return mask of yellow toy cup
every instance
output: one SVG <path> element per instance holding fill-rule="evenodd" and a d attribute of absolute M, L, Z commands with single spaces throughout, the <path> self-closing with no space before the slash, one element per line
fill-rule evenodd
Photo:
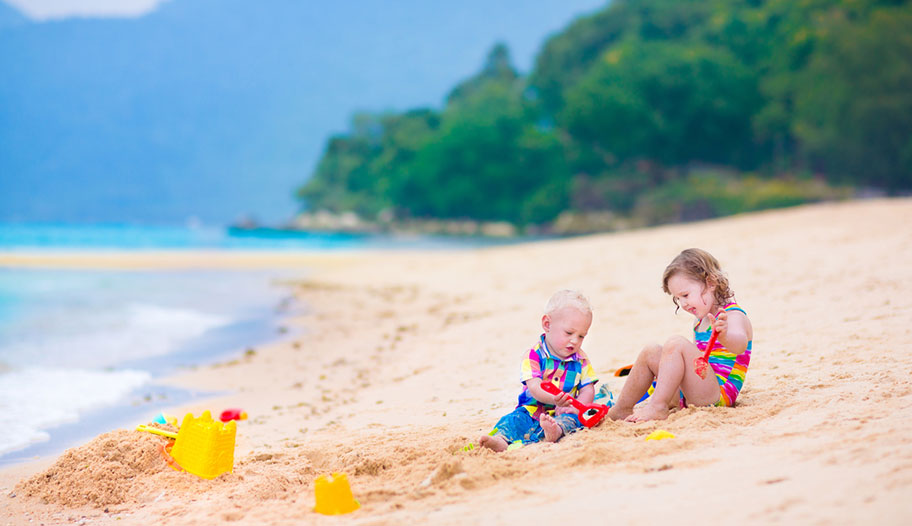
<path fill-rule="evenodd" d="M 322 475 L 315 479 L 315 504 L 314 511 L 326 515 L 336 515 L 349 513 L 359 509 L 360 505 L 353 497 L 349 482 L 345 473 L 333 473 L 331 477 Z"/>

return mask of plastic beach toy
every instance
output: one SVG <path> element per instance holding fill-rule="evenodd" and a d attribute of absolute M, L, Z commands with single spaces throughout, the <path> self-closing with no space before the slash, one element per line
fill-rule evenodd
<path fill-rule="evenodd" d="M 655 440 L 661 440 L 665 439 L 674 438 L 676 436 L 668 431 L 662 429 L 658 429 L 649 434 L 646 438 L 646 441 Z"/>
<path fill-rule="evenodd" d="M 609 408 L 605 405 L 599 404 L 583 404 L 568 394 L 567 396 L 570 402 L 579 412 L 579 420 L 585 427 L 590 428 L 598 424 L 607 414 Z M 564 392 L 549 381 L 543 381 L 540 385 L 548 394 L 557 395 Z"/>
<path fill-rule="evenodd" d="M 220 420 L 223 422 L 227 422 L 231 420 L 246 420 L 248 417 L 247 413 L 241 409 L 237 408 L 231 408 L 223 411 L 220 416 Z"/>
<path fill-rule="evenodd" d="M 322 475 L 316 478 L 314 486 L 315 496 L 315 504 L 314 511 L 326 515 L 337 515 L 349 513 L 359 509 L 360 505 L 353 497 L 349 482 L 345 473 L 333 473 L 332 476 Z"/>
<path fill-rule="evenodd" d="M 196 419 L 190 412 L 185 416 L 171 451 L 171 456 L 183 470 L 206 479 L 212 479 L 223 473 L 232 471 L 236 436 L 236 421 L 230 421 L 226 423 L 214 421 L 209 411 L 204 411 L 200 417 Z"/>
<path fill-rule="evenodd" d="M 143 431 L 162 436 L 172 439 L 177 439 L 178 433 L 171 432 L 144 424 L 140 424 L 135 428 L 139 431 Z"/>
<path fill-rule="evenodd" d="M 162 412 L 152 421 L 155 423 L 163 425 L 171 425 L 178 428 L 178 418 L 175 416 L 169 415 Z"/>
<path fill-rule="evenodd" d="M 713 328 L 711 335 L 704 352 L 703 356 L 699 357 L 694 360 L 694 372 L 702 378 L 706 378 L 706 376 L 708 365 L 708 359 L 716 341 L 718 333 Z"/>

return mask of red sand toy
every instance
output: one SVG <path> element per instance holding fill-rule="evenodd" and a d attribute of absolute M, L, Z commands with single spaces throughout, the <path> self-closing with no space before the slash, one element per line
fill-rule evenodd
<path fill-rule="evenodd" d="M 694 372 L 702 378 L 706 378 L 707 369 L 709 365 L 708 360 L 710 354 L 715 344 L 718 333 L 712 328 L 712 333 L 708 342 L 703 356 L 699 357 L 694 360 Z"/>
<path fill-rule="evenodd" d="M 567 393 L 567 397 L 573 407 L 579 411 L 579 421 L 587 428 L 596 427 L 607 414 L 609 408 L 605 405 L 599 404 L 583 404 Z M 549 381 L 543 381 L 540 385 L 545 392 L 554 395 L 558 395 L 564 392 Z"/>
<path fill-rule="evenodd" d="M 233 408 L 231 409 L 227 409 L 221 413 L 220 418 L 221 422 L 227 422 L 231 420 L 244 420 L 248 418 L 247 413 L 241 409 Z"/>

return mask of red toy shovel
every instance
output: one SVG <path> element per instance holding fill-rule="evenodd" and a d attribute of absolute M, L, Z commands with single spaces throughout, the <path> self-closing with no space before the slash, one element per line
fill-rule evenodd
<path fill-rule="evenodd" d="M 705 350 L 703 356 L 699 357 L 694 360 L 694 372 L 702 378 L 706 378 L 706 374 L 708 366 L 708 358 L 715 344 L 718 333 L 713 329 Z"/>
<path fill-rule="evenodd" d="M 583 404 L 570 395 L 566 395 L 573 407 L 579 411 L 579 421 L 587 428 L 591 428 L 598 424 L 607 414 L 609 408 L 605 405 L 599 404 Z M 552 395 L 558 395 L 564 392 L 549 381 L 542 381 L 540 385 L 543 390 Z"/>

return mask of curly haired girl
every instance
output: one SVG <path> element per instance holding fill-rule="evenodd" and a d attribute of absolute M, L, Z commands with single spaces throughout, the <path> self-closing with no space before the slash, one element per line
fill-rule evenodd
<path fill-rule="evenodd" d="M 670 295 L 677 309 L 683 309 L 695 316 L 693 343 L 680 336 L 671 337 L 664 345 L 655 344 L 644 347 L 632 368 L 616 404 L 608 413 L 609 418 L 634 422 L 666 419 L 671 407 L 691 405 L 732 406 L 741 389 L 750 360 L 752 337 L 752 327 L 745 312 L 735 301 L 733 292 L 715 257 L 704 250 L 694 248 L 683 251 L 667 266 L 663 274 L 663 290 Z M 717 340 L 709 356 L 709 364 L 715 374 L 702 377 L 694 369 L 695 359 L 703 355 L 713 330 L 718 333 Z M 648 391 L 652 384 L 655 389 L 645 402 L 634 407 Z"/>

